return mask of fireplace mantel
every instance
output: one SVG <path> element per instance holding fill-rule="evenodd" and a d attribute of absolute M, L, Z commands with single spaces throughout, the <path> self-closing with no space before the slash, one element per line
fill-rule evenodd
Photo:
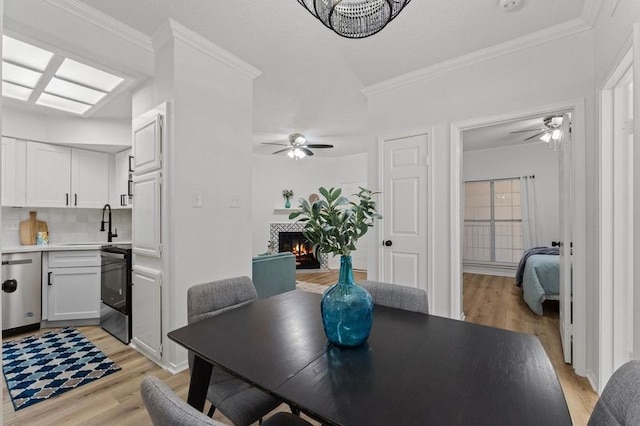
<path fill-rule="evenodd" d="M 299 212 L 303 211 L 299 208 L 277 208 L 273 210 L 274 215 L 288 214 L 293 213 Z"/>

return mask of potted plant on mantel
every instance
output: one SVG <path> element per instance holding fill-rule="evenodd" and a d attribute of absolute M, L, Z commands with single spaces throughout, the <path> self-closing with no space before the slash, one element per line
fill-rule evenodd
<path fill-rule="evenodd" d="M 355 283 L 353 276 L 351 252 L 356 249 L 356 243 L 373 225 L 375 219 L 383 219 L 376 211 L 375 202 L 372 198 L 376 193 L 362 187 L 358 193 L 353 195 L 354 202 L 342 195 L 342 190 L 338 188 L 327 189 L 322 187 L 318 189 L 322 197 L 311 204 L 303 198 L 299 199 L 301 211 L 290 214 L 288 219 L 295 219 L 304 224 L 302 234 L 312 245 L 317 258 L 319 253 L 340 255 L 340 269 L 338 282 L 324 292 L 321 304 L 321 310 L 324 329 L 329 341 L 342 347 L 354 347 L 363 344 L 369 336 L 373 313 L 373 302 L 369 293 Z"/>

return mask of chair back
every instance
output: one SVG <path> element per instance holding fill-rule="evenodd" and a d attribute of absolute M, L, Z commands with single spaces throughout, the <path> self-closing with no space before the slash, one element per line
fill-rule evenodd
<path fill-rule="evenodd" d="M 179 398 L 168 386 L 155 376 L 148 375 L 143 378 L 141 385 L 141 393 L 142 399 L 154 426 L 186 425 L 195 426 L 225 426 L 224 424 L 214 420 L 192 407 L 184 401 Z"/>
<path fill-rule="evenodd" d="M 189 288 L 187 293 L 188 323 L 190 324 L 246 304 L 257 299 L 257 293 L 250 277 L 243 276 L 220 280 L 193 286 Z"/>
<path fill-rule="evenodd" d="M 600 426 L 619 425 L 623 426 L 632 425 L 640 425 L 640 361 L 635 360 L 628 362 L 616 370 L 605 387 L 593 411 L 587 426 Z"/>
<path fill-rule="evenodd" d="M 410 287 L 387 283 L 372 281 L 365 281 L 359 284 L 367 290 L 371 295 L 375 304 L 415 312 L 427 314 L 429 313 L 427 293 L 423 290 L 418 288 Z"/>

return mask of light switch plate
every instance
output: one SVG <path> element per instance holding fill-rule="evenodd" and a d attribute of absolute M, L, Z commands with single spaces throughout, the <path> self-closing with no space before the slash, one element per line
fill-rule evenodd
<path fill-rule="evenodd" d="M 240 208 L 241 206 L 241 198 L 239 194 L 231 194 L 229 200 L 229 207 L 232 208 Z"/>
<path fill-rule="evenodd" d="M 195 191 L 193 192 L 192 193 L 192 207 L 197 208 L 202 208 L 202 194 L 199 192 Z"/>

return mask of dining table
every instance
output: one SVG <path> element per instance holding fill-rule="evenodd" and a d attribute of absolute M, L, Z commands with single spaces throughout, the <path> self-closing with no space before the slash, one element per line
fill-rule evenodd
<path fill-rule="evenodd" d="M 310 416 L 323 424 L 351 426 L 372 425 L 571 425 L 571 419 L 564 395 L 552 365 L 538 338 L 534 336 L 432 315 L 375 305 L 371 332 L 366 344 L 353 348 L 343 348 L 328 343 L 323 328 L 320 308 L 321 294 L 295 290 L 250 303 L 169 332 L 168 337 L 194 354 L 187 403 L 202 411 L 213 366 L 221 368 Z"/>

